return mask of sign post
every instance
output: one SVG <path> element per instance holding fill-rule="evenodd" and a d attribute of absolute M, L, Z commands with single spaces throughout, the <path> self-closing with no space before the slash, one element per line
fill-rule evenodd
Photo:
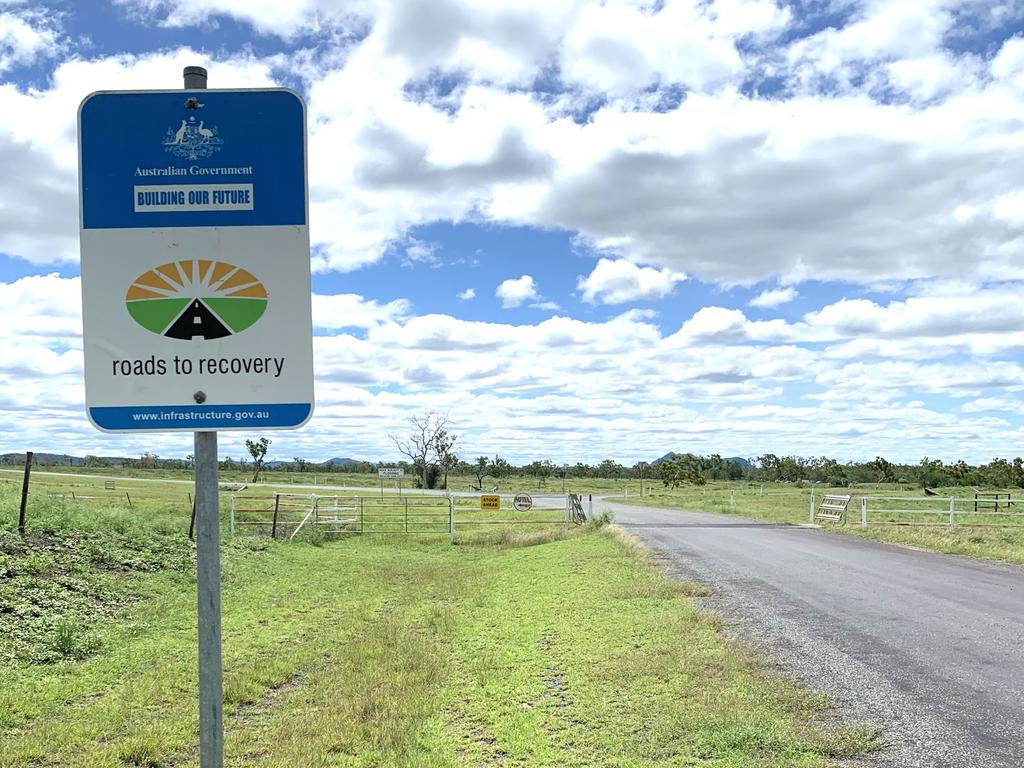
<path fill-rule="evenodd" d="M 199 683 L 200 767 L 221 768 L 223 764 L 223 719 L 217 430 L 265 430 L 298 428 L 311 417 L 313 406 L 312 350 L 305 108 L 300 96 L 286 89 L 206 90 L 207 71 L 199 66 L 184 68 L 184 91 L 109 91 L 90 94 L 79 108 L 81 255 L 87 417 L 99 429 L 110 432 L 194 431 Z"/>
<path fill-rule="evenodd" d="M 383 499 L 384 493 L 384 479 L 395 479 L 398 483 L 400 497 L 401 495 L 401 481 L 404 476 L 404 469 L 400 467 L 378 467 L 378 474 L 381 484 L 381 496 Z"/>

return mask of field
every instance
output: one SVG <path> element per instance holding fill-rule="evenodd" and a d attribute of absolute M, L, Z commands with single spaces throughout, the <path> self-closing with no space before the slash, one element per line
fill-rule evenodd
<path fill-rule="evenodd" d="M 666 581 L 635 542 L 609 526 L 493 527 L 470 532 L 453 547 L 445 536 L 313 538 L 288 544 L 259 536 L 225 537 L 223 595 L 227 765 L 237 766 L 669 766 L 818 766 L 874 748 L 871 731 L 837 723 L 826 701 L 777 677 L 749 652 L 726 639 L 716 619 L 697 612 L 689 598 L 702 588 Z M 101 480 L 34 475 L 27 539 L 14 533 L 20 484 L 5 474 L 0 495 L 0 766 L 191 766 L 197 762 L 194 551 L 186 536 L 189 513 L 188 486 L 118 479 L 109 492 Z"/>
<path fill-rule="evenodd" d="M 822 523 L 824 528 L 883 541 L 1024 565 L 1024 504 L 1000 508 L 1013 514 L 991 514 L 973 515 L 973 488 L 938 488 L 936 497 L 926 497 L 919 487 L 891 485 L 874 485 L 864 488 L 814 488 L 817 501 L 826 493 L 854 496 L 843 524 Z M 633 484 L 627 503 L 742 516 L 779 523 L 804 524 L 809 520 L 811 488 L 787 484 L 763 484 L 716 482 L 707 485 L 668 490 L 659 483 L 646 486 L 643 498 L 639 496 L 639 485 Z M 859 501 L 861 495 L 868 498 L 868 527 L 861 527 Z M 949 496 L 956 497 L 956 527 L 949 529 Z M 884 513 L 888 509 L 914 510 L 901 513 Z M 884 501 L 899 497 L 902 501 Z"/>

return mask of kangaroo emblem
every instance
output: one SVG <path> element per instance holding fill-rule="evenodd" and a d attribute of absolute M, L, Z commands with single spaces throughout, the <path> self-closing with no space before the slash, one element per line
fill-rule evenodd
<path fill-rule="evenodd" d="M 184 137 L 186 133 L 187 129 L 186 121 L 182 119 L 180 127 L 175 134 L 173 144 L 181 144 Z"/>

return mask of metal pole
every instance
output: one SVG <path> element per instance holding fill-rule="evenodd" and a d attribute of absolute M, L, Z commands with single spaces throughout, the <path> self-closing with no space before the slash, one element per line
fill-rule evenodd
<path fill-rule="evenodd" d="M 813 525 L 815 518 L 815 500 L 813 487 L 810 495 L 809 518 L 809 523 Z"/>
<path fill-rule="evenodd" d="M 454 497 L 449 494 L 449 522 L 450 544 L 454 544 L 455 533 L 454 524 Z"/>
<path fill-rule="evenodd" d="M 207 80 L 208 74 L 206 69 L 198 66 L 189 66 L 184 68 L 183 74 L 184 88 L 189 90 L 194 89 L 207 89 Z"/>
<path fill-rule="evenodd" d="M 951 529 L 955 528 L 955 497 L 951 496 L 949 500 L 949 528 Z"/>
<path fill-rule="evenodd" d="M 195 453 L 196 542 L 198 619 L 200 768 L 223 768 L 223 702 L 221 645 L 220 552 L 217 433 L 213 431 L 198 431 L 194 433 Z M 205 89 L 207 85 L 207 72 L 203 67 L 189 66 L 183 70 L 184 89 Z"/>
<path fill-rule="evenodd" d="M 217 432 L 195 432 L 196 483 L 196 546 L 197 568 L 199 681 L 200 731 L 200 768 L 223 768 L 223 714 L 221 636 L 220 553 L 217 447 Z"/>
<path fill-rule="evenodd" d="M 19 515 L 18 530 L 21 537 L 26 536 L 26 514 L 27 500 L 30 481 L 30 474 L 33 457 L 33 451 L 26 452 L 24 476 Z"/>

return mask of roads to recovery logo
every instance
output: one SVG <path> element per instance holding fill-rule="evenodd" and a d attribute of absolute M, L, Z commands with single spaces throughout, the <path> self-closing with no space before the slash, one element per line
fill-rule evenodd
<path fill-rule="evenodd" d="M 144 273 L 135 279 L 126 294 L 126 306 L 129 313 L 138 324 L 152 332 L 166 337 L 185 340 L 222 338 L 243 331 L 256 323 L 265 312 L 269 295 L 263 284 L 249 271 L 224 262 L 198 259 L 165 263 Z"/>

